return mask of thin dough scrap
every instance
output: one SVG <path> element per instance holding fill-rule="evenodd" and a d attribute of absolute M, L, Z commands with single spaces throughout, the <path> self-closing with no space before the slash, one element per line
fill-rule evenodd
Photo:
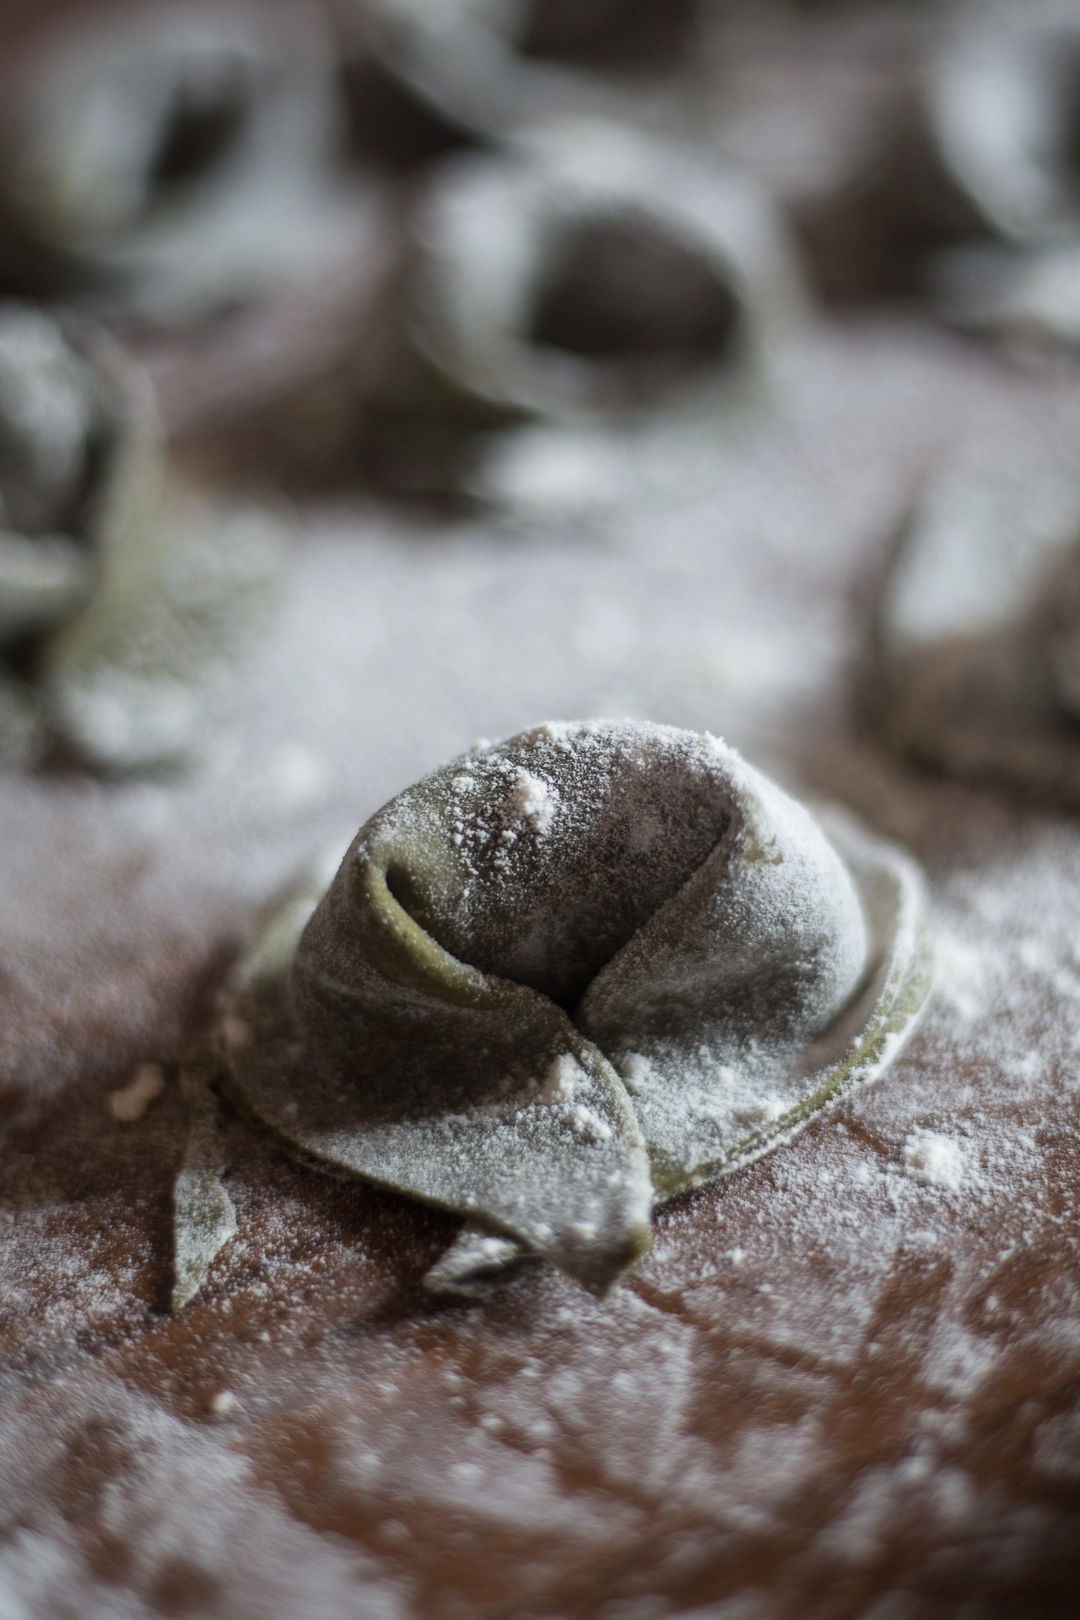
<path fill-rule="evenodd" d="M 184 1158 L 174 1186 L 174 1284 L 171 1297 L 172 1310 L 178 1311 L 197 1294 L 207 1280 L 211 1265 L 223 1246 L 238 1231 L 234 1205 L 220 1178 L 227 1165 L 225 1147 L 220 1125 L 218 1101 L 212 1090 L 213 1066 L 204 1060 L 186 1063 L 181 1072 L 181 1084 L 189 1122 Z"/>

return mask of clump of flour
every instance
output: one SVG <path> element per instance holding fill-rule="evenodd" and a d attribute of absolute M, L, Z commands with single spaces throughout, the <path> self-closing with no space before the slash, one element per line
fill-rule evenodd
<path fill-rule="evenodd" d="M 959 1190 L 967 1174 L 967 1156 L 961 1144 L 947 1135 L 930 1131 L 915 1131 L 910 1134 L 905 1142 L 901 1156 L 905 1174 L 922 1185 L 953 1191 Z"/>
<path fill-rule="evenodd" d="M 572 1055 L 564 1053 L 558 1056 L 549 1067 L 539 1092 L 539 1100 L 544 1103 L 568 1102 L 573 1101 L 581 1084 L 588 1081 L 580 1066 Z"/>
<path fill-rule="evenodd" d="M 559 805 L 559 795 L 551 784 L 524 768 L 519 768 L 506 803 L 508 815 L 512 822 L 528 821 L 539 836 L 545 835 L 550 829 Z"/>

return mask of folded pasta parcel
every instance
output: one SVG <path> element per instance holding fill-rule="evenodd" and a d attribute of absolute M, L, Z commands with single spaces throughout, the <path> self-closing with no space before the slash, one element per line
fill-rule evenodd
<path fill-rule="evenodd" d="M 356 201 L 338 170 L 339 123 L 332 44 L 317 7 L 286 2 L 270 13 L 246 0 L 168 0 L 151 5 L 78 7 L 36 35 L 6 86 L 0 115 L 0 279 L 18 291 L 47 296 L 58 289 L 131 326 L 178 329 L 298 288 L 357 252 Z"/>
<path fill-rule="evenodd" d="M 181 768 L 197 758 L 226 708 L 245 649 L 262 633 L 276 598 L 288 528 L 272 510 L 214 499 L 180 476 L 172 465 L 149 376 L 122 346 L 82 316 L 0 299 L 0 761 L 24 767 L 59 748 L 69 762 L 110 774 Z"/>
<path fill-rule="evenodd" d="M 910 504 L 896 538 L 873 620 L 861 693 L 868 717 L 893 749 L 924 766 L 971 781 L 998 784 L 1038 800 L 1075 809 L 1080 803 L 1080 478 L 1072 441 L 1076 426 L 1062 433 L 1062 402 L 1056 401 L 1041 413 L 984 423 L 960 445 Z"/>
<path fill-rule="evenodd" d="M 431 1285 L 466 1292 L 471 1274 L 547 1259 L 600 1294 L 648 1248 L 652 1205 L 759 1156 L 858 1081 L 875 1076 L 893 1057 L 928 991 L 920 879 L 905 855 L 844 823 L 828 838 L 809 812 L 716 739 L 649 723 L 551 723 L 462 757 L 398 796 L 362 828 L 327 890 L 294 897 L 268 926 L 235 976 L 222 1031 L 232 1099 L 303 1156 L 465 1216 L 464 1234 L 430 1276 Z"/>

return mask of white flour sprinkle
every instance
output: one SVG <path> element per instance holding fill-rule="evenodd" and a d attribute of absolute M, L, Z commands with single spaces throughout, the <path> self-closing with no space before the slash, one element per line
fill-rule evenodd
<path fill-rule="evenodd" d="M 570 1123 L 575 1133 L 588 1142 L 599 1143 L 610 1139 L 612 1135 L 611 1126 L 591 1109 L 582 1104 L 578 1104 L 571 1111 L 569 1117 Z"/>
<path fill-rule="evenodd" d="M 517 772 L 507 803 L 508 812 L 514 821 L 528 821 L 541 837 L 549 831 L 557 811 L 559 798 L 556 791 L 548 782 L 521 767 Z"/>
<path fill-rule="evenodd" d="M 928 1131 L 917 1131 L 908 1136 L 902 1151 L 902 1160 L 905 1173 L 920 1184 L 952 1191 L 959 1190 L 967 1172 L 966 1154 L 960 1143 L 944 1134 Z"/>
<path fill-rule="evenodd" d="M 167 1037 L 192 977 L 313 851 L 479 735 L 506 736 L 548 714 L 629 714 L 724 733 L 756 761 L 857 805 L 931 863 L 942 989 L 893 1076 L 764 1161 L 665 1210 L 634 1282 L 597 1305 L 554 1276 L 542 1280 L 493 1345 L 468 1313 L 443 1329 L 436 1358 L 463 1369 L 463 1402 L 476 1394 L 506 1422 L 512 1445 L 449 1409 L 403 1326 L 369 1335 L 356 1328 L 396 1265 L 406 1220 L 369 1228 L 370 1261 L 354 1229 L 309 1243 L 322 1183 L 299 1176 L 295 1204 L 248 1172 L 237 1184 L 257 1211 L 233 1288 L 281 1309 L 246 1350 L 225 1313 L 206 1316 L 205 1352 L 281 1363 L 282 1412 L 307 1400 L 315 1375 L 340 1388 L 345 1422 L 326 1423 L 328 1499 L 370 1507 L 346 1469 L 371 1456 L 392 1476 L 383 1503 L 431 1497 L 482 1527 L 503 1507 L 514 1534 L 547 1511 L 554 1546 L 585 1523 L 603 1547 L 628 1546 L 644 1515 L 697 1515 L 707 1543 L 773 1533 L 782 1560 L 793 1490 L 826 1502 L 842 1534 L 806 1547 L 822 1590 L 862 1577 L 860 1547 L 886 1546 L 957 1497 L 981 1548 L 992 1534 L 1022 1557 L 1022 1527 L 1042 1511 L 1034 1498 L 1008 1521 L 992 1485 L 967 1507 L 947 1454 L 1030 1345 L 1049 1346 L 1063 1382 L 1077 1377 L 1071 1152 L 1077 1081 L 1076 1024 L 1056 998 L 1077 967 L 1080 843 L 1077 823 L 916 776 L 859 745 L 831 719 L 857 631 L 840 582 L 861 580 L 875 561 L 923 448 L 946 441 L 992 378 L 907 325 L 899 333 L 829 338 L 792 387 L 785 424 L 734 452 L 719 439 L 708 458 L 723 498 L 677 491 L 600 546 L 570 532 L 542 545 L 507 545 L 480 528 L 422 537 L 371 511 L 312 519 L 280 636 L 268 650 L 234 734 L 200 774 L 150 785 L 3 778 L 5 836 L 21 853 L 3 871 L 3 1079 L 45 1099 L 84 1074 L 91 1048 L 122 1078 Z M 116 1587 L 91 1611 L 70 1527 L 25 1502 L 81 1438 L 82 1406 L 133 1434 L 131 1475 L 108 1486 L 111 1533 L 130 1541 L 149 1584 L 188 1543 L 222 1585 L 219 1606 L 267 1613 L 404 1614 L 405 1599 L 357 1589 L 353 1558 L 244 1483 L 228 1423 L 192 1425 L 137 1395 L 135 1376 L 103 1395 L 82 1389 L 0 1419 L 3 1497 L 41 1539 L 40 1569 L 21 1546 L 3 1570 L 28 1612 L 116 1613 Z M 130 1259 L 121 1263 L 91 1228 L 67 1229 L 23 1153 L 8 1168 L 28 1181 L 24 1201 L 0 1212 L 5 1294 L 45 1373 L 82 1343 L 119 1343 L 143 1307 L 146 1263 L 162 1232 L 132 1205 Z M 912 1398 L 896 1466 L 858 1470 L 833 1441 L 849 1375 L 893 1363 L 892 1331 L 931 1400 Z M 588 662 L 565 630 L 568 603 L 615 605 L 632 631 Z M 1048 1414 L 1035 1434 L 1034 1465 L 1072 1486 L 1080 1447 L 1072 1414 Z M 349 1331 L 309 1346 L 297 1329 L 331 1283 L 357 1291 Z M 609 1485 L 560 1495 L 535 1444 L 550 1446 Z M 274 750 L 295 741 L 328 763 L 327 793 L 297 814 L 307 772 Z M 468 1505 L 446 1459 L 464 1457 L 488 1470 Z M 141 1150 L 165 1109 L 127 1139 L 93 1096 L 104 1134 Z M 388 1366 L 401 1381 L 380 1420 L 373 1376 Z M 946 1527 L 946 1556 L 955 1559 L 962 1528 Z M 1048 1286 L 1027 1287 L 1032 1254 Z M 629 1082 L 644 1078 L 630 1056 L 619 1064 Z M 256 1406 L 237 1373 L 241 1409 Z M 927 1566 L 940 1545 L 918 1542 Z"/>
<path fill-rule="evenodd" d="M 564 1053 L 559 1055 L 550 1065 L 539 1093 L 539 1100 L 544 1103 L 569 1102 L 575 1097 L 579 1085 L 586 1077 L 575 1059 L 570 1054 Z"/>

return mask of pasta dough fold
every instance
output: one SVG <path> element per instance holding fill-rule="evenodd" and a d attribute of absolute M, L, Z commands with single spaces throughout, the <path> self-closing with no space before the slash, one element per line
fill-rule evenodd
<path fill-rule="evenodd" d="M 857 1080 L 874 1076 L 891 1057 L 927 994 L 919 878 L 892 847 L 843 831 L 843 855 L 804 809 L 717 739 L 657 725 L 585 722 L 549 724 L 460 758 L 397 797 L 362 828 L 328 888 L 316 883 L 282 907 L 237 969 L 222 1026 L 227 1095 L 300 1155 L 457 1212 L 469 1222 L 462 1240 L 433 1273 L 432 1286 L 467 1294 L 481 1273 L 520 1270 L 523 1257 L 547 1259 L 600 1294 L 648 1247 L 651 1205 L 758 1155 Z M 505 1240 L 497 1254 L 482 1234 Z"/>
<path fill-rule="evenodd" d="M 144 370 L 94 322 L 0 300 L 0 758 L 27 765 L 57 747 L 68 761 L 115 773 L 182 765 L 200 750 L 242 650 L 274 598 L 282 560 L 284 527 L 274 515 L 252 508 L 212 503 L 178 480 L 169 467 L 152 386 Z"/>

